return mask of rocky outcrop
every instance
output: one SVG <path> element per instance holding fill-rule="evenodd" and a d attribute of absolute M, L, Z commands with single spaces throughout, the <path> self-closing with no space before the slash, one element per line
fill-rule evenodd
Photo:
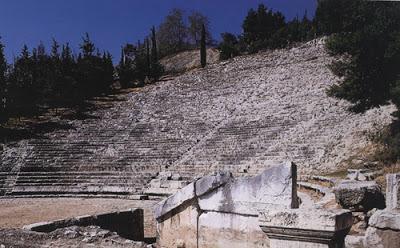
<path fill-rule="evenodd" d="M 368 223 L 368 227 L 363 235 L 355 236 L 349 236 L 346 240 L 346 248 L 368 248 L 372 247 L 381 248 L 395 248 L 399 247 L 400 241 L 400 209 L 398 204 L 397 206 L 397 198 L 400 189 L 397 187 L 397 183 L 400 176 L 399 174 L 389 174 L 387 177 L 387 190 L 386 195 L 387 205 L 385 209 L 375 211 L 369 219 Z"/>
<path fill-rule="evenodd" d="M 344 208 L 359 211 L 364 211 L 366 212 L 374 208 L 384 209 L 385 205 L 385 200 L 379 185 L 374 181 L 363 182 L 357 181 L 347 180 L 342 182 L 335 187 L 334 191 L 336 198 L 337 202 Z"/>

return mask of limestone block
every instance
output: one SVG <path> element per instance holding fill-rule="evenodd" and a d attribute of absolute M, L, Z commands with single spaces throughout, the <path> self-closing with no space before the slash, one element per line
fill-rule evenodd
<path fill-rule="evenodd" d="M 261 174 L 255 177 L 249 178 L 243 178 L 232 181 L 212 192 L 212 194 L 206 194 L 200 197 L 199 198 L 199 205 L 202 210 L 211 211 L 215 211 L 233 213 L 251 215 L 258 215 L 259 209 L 264 207 L 262 206 L 277 205 L 288 208 L 298 203 L 297 190 L 294 190 L 296 185 L 296 176 L 295 165 L 289 162 L 287 162 L 277 166 L 266 170 Z"/>
<path fill-rule="evenodd" d="M 345 248 L 367 248 L 364 245 L 364 236 L 348 235 L 347 235 L 345 239 Z"/>
<path fill-rule="evenodd" d="M 232 180 L 233 180 L 232 174 L 229 172 L 218 172 L 214 175 L 206 176 L 200 179 L 195 183 L 196 193 L 197 196 L 201 196 L 211 191 L 212 190 L 221 186 Z"/>
<path fill-rule="evenodd" d="M 172 175 L 171 179 L 175 181 L 178 181 L 182 179 L 181 175 L 179 173 L 176 173 L 172 174 Z"/>
<path fill-rule="evenodd" d="M 260 227 L 266 234 L 270 240 L 270 247 L 273 248 L 320 248 L 343 247 L 344 239 L 352 224 L 352 216 L 350 211 L 335 209 L 286 209 L 272 208 L 260 213 L 259 222 Z"/>
<path fill-rule="evenodd" d="M 400 232 L 400 212 L 387 210 L 383 210 L 379 210 L 374 213 L 369 220 L 369 226 L 382 229 L 389 229 Z"/>
<path fill-rule="evenodd" d="M 154 211 L 155 218 L 157 219 L 168 213 L 179 206 L 188 201 L 189 201 L 195 197 L 194 183 L 191 183 L 179 191 L 175 194 L 160 202 L 155 206 Z"/>
<path fill-rule="evenodd" d="M 185 187 L 187 184 L 188 186 L 188 182 L 186 181 L 168 181 L 169 183 L 168 187 L 172 189 L 181 189 Z"/>
<path fill-rule="evenodd" d="M 167 248 L 183 247 L 186 248 L 197 248 L 197 223 L 198 213 L 197 209 L 193 206 L 189 206 L 178 213 L 166 219 L 161 222 L 157 223 L 157 227 L 158 247 Z"/>
<path fill-rule="evenodd" d="M 374 181 L 364 181 L 366 182 L 346 180 L 340 183 L 334 190 L 336 201 L 344 208 L 355 210 L 369 210 L 374 208 L 378 208 L 380 209 L 384 208 L 384 197 L 378 184 Z"/>
<path fill-rule="evenodd" d="M 400 232 L 397 231 L 380 229 L 373 227 L 369 227 L 366 232 L 365 235 L 364 243 L 364 247 L 369 248 L 399 248 L 400 240 Z"/>
<path fill-rule="evenodd" d="M 373 175 L 371 170 L 365 169 L 348 169 L 347 179 L 351 180 L 364 181 L 369 181 L 367 180 L 371 178 L 372 174 Z"/>
<path fill-rule="evenodd" d="M 386 198 L 386 207 L 389 209 L 400 209 L 400 174 L 388 174 L 386 177 L 387 181 Z"/>
<path fill-rule="evenodd" d="M 156 179 L 152 179 L 150 182 L 150 187 L 153 188 L 160 188 L 161 186 L 161 180 L 157 178 Z"/>
<path fill-rule="evenodd" d="M 205 212 L 200 215 L 199 220 L 199 247 L 215 247 L 240 248 L 244 247 L 248 248 L 269 247 L 269 240 L 260 228 L 258 224 L 258 218 L 256 217 L 239 215 L 235 214 L 214 212 Z"/>
<path fill-rule="evenodd" d="M 341 209 L 317 209 L 313 208 L 307 209 L 291 209 L 271 208 L 260 213 L 259 220 L 261 226 L 271 226 L 288 228 L 309 230 L 328 231 L 337 231 L 350 228 L 352 224 L 352 215 L 350 211 Z"/>

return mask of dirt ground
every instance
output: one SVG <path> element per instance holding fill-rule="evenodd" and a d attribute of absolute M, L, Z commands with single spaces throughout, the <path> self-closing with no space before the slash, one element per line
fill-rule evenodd
<path fill-rule="evenodd" d="M 153 200 L 149 200 L 145 201 L 141 200 L 111 199 L 105 199 L 91 198 L 87 199 L 81 198 L 16 198 L 14 199 L 0 199 L 0 229 L 5 228 L 20 228 L 25 225 L 40 222 L 67 218 L 76 217 L 76 216 L 96 214 L 120 210 L 124 210 L 132 208 L 143 208 L 145 217 L 145 237 L 155 237 L 155 221 L 152 212 L 152 207 L 159 201 Z"/>

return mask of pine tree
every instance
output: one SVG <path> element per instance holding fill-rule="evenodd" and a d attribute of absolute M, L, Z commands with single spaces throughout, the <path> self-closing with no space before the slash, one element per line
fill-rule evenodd
<path fill-rule="evenodd" d="M 206 55 L 207 57 L 206 44 L 206 38 L 205 25 L 203 24 L 202 28 L 201 37 L 201 41 L 200 43 L 201 47 L 200 51 L 201 55 L 201 66 L 204 68 L 206 65 L 207 61 Z"/>
<path fill-rule="evenodd" d="M 400 72 L 399 68 L 400 62 L 400 5 L 394 2 L 377 2 L 357 0 L 351 1 L 339 1 L 325 0 L 320 2 L 318 16 L 319 31 L 323 33 L 336 32 L 329 39 L 327 43 L 328 51 L 333 55 L 345 55 L 347 59 L 335 62 L 330 66 L 333 73 L 344 79 L 329 89 L 328 95 L 347 100 L 352 103 L 350 110 L 357 112 L 363 112 L 369 109 L 385 105 L 391 102 L 397 107 L 397 111 L 393 114 L 395 118 L 387 133 L 382 136 L 380 140 L 385 148 L 383 162 L 394 162 L 400 160 Z M 338 19 L 330 8 L 338 6 L 344 7 L 340 10 L 342 19 Z"/>
<path fill-rule="evenodd" d="M 156 30 L 154 26 L 153 26 L 151 31 L 152 33 L 151 39 L 152 43 L 151 56 L 151 60 L 154 61 L 158 61 L 158 52 L 157 47 Z"/>
<path fill-rule="evenodd" d="M 88 32 L 87 34 L 86 32 L 85 37 L 83 37 L 83 42 L 80 47 L 82 51 L 83 55 L 83 57 L 90 57 L 94 55 L 94 53 L 96 50 L 94 43 L 91 41 Z"/>
<path fill-rule="evenodd" d="M 222 42 L 220 43 L 218 48 L 220 51 L 220 60 L 225 60 L 230 59 L 240 54 L 238 47 L 238 43 L 239 43 L 237 38 L 234 34 L 228 33 L 224 33 L 220 35 L 222 36 Z"/>

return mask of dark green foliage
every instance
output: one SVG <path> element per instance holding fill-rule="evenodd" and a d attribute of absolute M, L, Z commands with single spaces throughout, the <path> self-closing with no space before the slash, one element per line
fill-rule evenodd
<path fill-rule="evenodd" d="M 83 55 L 79 57 L 77 62 L 78 66 L 78 86 L 80 90 L 78 97 L 82 99 L 99 95 L 103 93 L 107 93 L 111 89 L 111 85 L 113 82 L 113 71 L 110 70 L 110 64 L 112 65 L 111 57 L 109 54 L 101 55 L 98 51 L 95 53 L 96 49 L 94 44 L 90 39 L 88 34 L 86 34 L 80 47 Z"/>
<path fill-rule="evenodd" d="M 354 0 L 343 11 L 348 14 L 347 19 L 341 21 L 344 30 L 333 35 L 328 41 L 327 46 L 331 54 L 335 55 L 342 54 L 349 55 L 347 59 L 334 63 L 331 67 L 333 72 L 339 76 L 343 76 L 344 79 L 342 83 L 331 88 L 329 94 L 332 96 L 345 99 L 353 103 L 352 110 L 358 112 L 362 112 L 368 109 L 386 104 L 390 101 L 396 102 L 396 86 L 400 76 L 400 5 L 397 3 L 367 2 L 359 0 Z"/>
<path fill-rule="evenodd" d="M 135 74 L 135 64 L 134 58 L 135 60 L 136 47 L 130 44 L 127 44 L 126 46 L 122 48 L 121 57 L 120 63 L 119 64 L 117 68 L 117 70 L 119 77 L 120 84 L 122 88 L 128 88 L 130 84 L 132 84 L 135 79 L 136 75 Z"/>
<path fill-rule="evenodd" d="M 349 1 L 325 0 L 319 2 L 317 20 L 319 32 L 325 34 L 336 33 L 327 41 L 327 48 L 332 55 L 342 55 L 344 58 L 330 66 L 333 73 L 344 78 L 340 83 L 331 87 L 327 94 L 331 96 L 348 100 L 353 104 L 350 110 L 360 112 L 392 102 L 397 106 L 397 112 L 393 114 L 397 118 L 390 128 L 380 140 L 385 147 L 385 151 L 388 156 L 385 160 L 389 158 L 396 160 L 400 158 L 400 131 L 399 127 L 400 91 L 400 4 L 396 2 L 374 2 L 358 0 Z M 338 13 L 339 7 L 341 13 Z"/>
<path fill-rule="evenodd" d="M 145 82 L 152 82 L 156 81 L 161 77 L 164 72 L 163 66 L 159 63 L 158 56 L 158 52 L 156 35 L 156 31 L 154 25 L 151 30 L 151 44 L 148 38 L 145 39 L 143 45 L 139 40 L 137 45 L 127 44 L 122 50 L 121 59 L 117 69 L 121 86 L 125 88 L 132 86 L 138 86 L 140 87 L 145 85 Z"/>
<path fill-rule="evenodd" d="M 269 48 L 273 46 L 273 37 L 280 29 L 284 28 L 286 24 L 285 19 L 282 13 L 269 10 L 261 3 L 256 11 L 251 9 L 248 14 L 244 21 L 242 26 L 243 30 L 243 38 L 247 45 L 248 43 L 248 52 L 256 52 L 262 49 Z"/>
<path fill-rule="evenodd" d="M 221 34 L 222 38 L 222 42 L 220 44 L 218 48 L 220 51 L 220 59 L 222 60 L 226 60 L 234 57 L 239 55 L 240 54 L 238 46 L 239 43 L 237 37 L 234 35 L 230 33 L 225 33 Z"/>
<path fill-rule="evenodd" d="M 8 72 L 3 74 L 3 79 L 0 75 L 1 85 L 0 83 L 3 102 L 1 109 L 3 117 L 4 108 L 7 110 L 7 116 L 12 116 L 31 115 L 39 112 L 44 108 L 52 107 L 75 106 L 81 106 L 86 99 L 106 93 L 110 92 L 110 87 L 113 82 L 114 69 L 111 56 L 109 53 L 100 54 L 99 52 L 95 53 L 96 49 L 94 43 L 90 41 L 89 35 L 86 35 L 81 46 L 83 56 L 79 55 L 78 59 L 75 59 L 68 43 L 62 46 L 61 52 L 59 43 L 53 39 L 52 49 L 49 55 L 46 51 L 45 46 L 41 43 L 30 52 L 27 46 L 24 46 L 20 54 L 16 59 Z M 1 65 L 3 49 L 0 49 L 0 70 L 2 69 Z"/>
<path fill-rule="evenodd" d="M 150 73 L 149 77 L 155 81 L 156 81 L 161 77 L 164 72 L 164 68 L 159 61 L 159 56 L 158 56 L 156 31 L 154 26 L 153 25 L 151 32 L 151 39 L 152 43 L 151 56 L 150 69 Z"/>
<path fill-rule="evenodd" d="M 283 48 L 294 42 L 303 42 L 311 39 L 315 37 L 315 25 L 313 25 L 313 21 L 309 20 L 306 12 L 301 21 L 297 18 L 293 19 L 292 21 L 286 22 L 282 12 L 274 12 L 270 10 L 264 5 L 260 4 L 257 10 L 250 9 L 242 25 L 243 33 L 238 41 L 236 37 L 222 35 L 223 39 L 219 46 L 221 53 L 221 59 L 227 59 L 245 52 L 250 53 L 254 53 L 264 49 L 270 49 Z"/>
<path fill-rule="evenodd" d="M 206 62 L 207 58 L 206 43 L 206 34 L 205 25 L 203 24 L 202 28 L 201 37 L 201 41 L 200 43 L 201 47 L 200 51 L 201 57 L 201 66 L 204 68 L 206 66 L 207 60 Z"/>
<path fill-rule="evenodd" d="M 1 39 L 0 42 L 0 123 L 3 122 L 7 119 L 8 115 L 6 109 L 6 104 L 7 100 L 6 95 L 6 86 L 7 80 L 6 82 L 7 62 L 4 53 L 4 46 L 1 42 Z"/>

